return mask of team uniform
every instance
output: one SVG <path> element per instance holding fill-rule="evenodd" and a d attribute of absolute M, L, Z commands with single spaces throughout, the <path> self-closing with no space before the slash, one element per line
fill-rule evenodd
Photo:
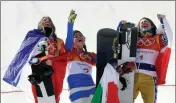
<path fill-rule="evenodd" d="M 4 76 L 3 80 L 8 83 L 14 86 L 18 86 L 22 88 L 24 90 L 22 91 L 27 91 L 28 94 L 31 95 L 31 92 L 28 92 L 29 86 L 30 85 L 29 81 L 27 81 L 27 77 L 29 74 L 30 76 L 31 71 L 27 69 L 31 69 L 31 68 L 28 62 L 30 59 L 30 57 L 34 57 L 42 52 L 38 49 L 38 47 L 39 43 L 43 41 L 45 42 L 46 38 L 47 38 L 44 34 L 41 29 L 33 29 L 35 30 L 30 30 L 27 34 L 21 45 L 19 50 L 15 57 L 12 61 L 9 67 Z M 53 62 L 52 65 L 53 70 L 55 71 L 52 77 L 53 87 L 54 85 L 55 98 L 57 102 L 58 103 L 59 99 L 59 96 L 62 90 L 63 80 L 63 79 L 65 75 L 66 64 L 65 62 L 63 63 L 61 62 L 57 63 Z M 52 49 L 54 49 L 55 53 L 53 54 L 58 55 L 59 55 L 65 52 L 64 43 L 61 39 L 57 38 L 57 42 L 56 47 L 54 46 L 48 45 L 49 53 L 53 52 Z M 36 90 L 34 85 L 32 85 L 32 90 L 33 96 L 34 94 L 35 103 L 38 103 Z M 21 75 L 22 75 L 26 76 L 26 78 L 22 78 Z M 26 81 L 25 83 L 27 84 L 23 84 L 23 81 Z M 52 42 L 51 44 L 53 44 Z M 51 47 L 53 48 L 50 48 Z"/>
<path fill-rule="evenodd" d="M 68 60 L 68 65 L 67 67 L 69 71 L 69 74 L 68 79 L 67 77 L 70 92 L 70 96 L 69 96 L 72 103 L 86 103 L 90 102 L 93 95 L 95 91 L 95 85 L 92 78 L 92 66 L 95 65 L 94 61 L 95 55 L 94 53 L 86 52 L 77 52 L 76 49 L 73 49 L 72 52 L 69 53 Z"/>
<path fill-rule="evenodd" d="M 74 47 L 73 46 L 74 43 L 73 38 L 73 23 L 68 23 L 68 28 L 66 41 L 65 45 L 66 53 L 56 57 L 50 58 L 52 61 L 59 62 L 63 62 L 67 63 L 67 69 L 69 72 L 68 78 L 67 79 L 70 92 L 70 96 L 69 97 L 72 103 L 86 103 L 90 102 L 93 95 L 95 91 L 95 83 L 93 82 L 92 75 L 92 66 L 96 65 L 95 64 L 95 53 L 88 52 L 83 50 L 79 51 Z"/>
<path fill-rule="evenodd" d="M 66 71 L 66 65 L 67 65 L 66 63 L 61 61 L 59 62 L 52 61 L 52 66 L 54 70 L 53 77 L 52 75 L 54 89 L 55 93 L 56 103 L 59 103 L 60 99 L 60 95 L 62 91 L 63 87 L 63 82 L 65 77 Z M 54 56 L 58 56 L 63 54 L 64 52 L 65 54 L 65 49 L 63 40 L 59 38 L 57 38 L 57 44 L 56 42 L 57 48 Z"/>
<path fill-rule="evenodd" d="M 93 95 L 95 91 L 95 83 L 93 82 L 92 75 L 92 66 L 96 65 L 95 64 L 95 53 L 93 53 L 82 51 L 78 52 L 76 48 L 73 48 L 72 51 L 68 52 L 64 55 L 63 55 L 56 57 L 52 58 L 52 60 L 59 61 L 67 60 L 67 68 L 69 72 L 69 74 L 67 79 L 69 87 L 70 92 L 70 96 L 69 97 L 72 103 L 86 103 L 90 102 Z"/>
<path fill-rule="evenodd" d="M 32 53 L 32 57 L 34 57 L 42 52 L 38 50 L 37 51 L 37 47 L 39 43 L 39 42 L 49 37 L 51 29 L 47 26 L 51 26 L 54 32 L 55 31 L 55 27 L 51 24 L 46 22 L 48 22 L 47 20 L 43 18 L 44 22 L 40 21 L 39 26 L 38 24 L 38 29 L 35 29 L 28 32 L 18 52 L 15 57 L 12 61 L 5 74 L 3 78 L 4 81 L 14 86 L 18 86 L 23 87 L 23 89 L 24 91 L 29 89 L 28 84 L 30 85 L 30 83 L 26 84 L 28 86 L 24 86 L 22 82 L 20 81 L 28 79 L 25 79 L 21 78 L 21 74 L 25 75 L 26 76 L 31 75 L 28 69 L 30 69 L 30 65 L 26 65 L 28 64 L 27 62 L 32 59 L 30 59 Z M 62 90 L 63 82 L 63 80 L 65 76 L 65 74 L 67 62 L 63 61 L 58 61 L 60 62 L 47 60 L 46 63 L 46 64 L 51 66 L 54 72 L 52 76 L 52 81 L 54 89 L 55 99 L 56 99 L 56 103 L 59 103 L 60 97 L 59 97 Z M 65 49 L 63 40 L 56 38 L 57 39 L 53 41 L 53 39 L 49 40 L 49 44 L 47 47 L 49 51 L 48 50 L 48 54 L 53 56 L 57 56 L 61 55 L 65 53 Z M 34 96 L 35 102 L 36 103 L 38 103 L 37 97 L 37 93 L 34 85 L 32 85 L 32 92 Z M 70 31 L 72 31 L 73 27 L 73 23 L 68 23 L 68 27 L 72 27 L 72 28 L 68 28 L 68 32 L 66 33 L 70 33 Z M 47 27 L 48 33 L 45 35 L 43 31 L 41 30 L 44 25 Z M 30 94 L 28 95 L 31 95 L 31 91 Z M 22 68 L 25 67 L 25 69 Z"/>
<path fill-rule="evenodd" d="M 46 61 L 47 66 L 48 65 L 51 65 L 53 70 L 54 71 L 52 75 L 52 79 L 51 79 L 52 81 L 55 97 L 54 97 L 56 101 L 56 103 L 59 103 L 60 97 L 61 91 L 62 93 L 63 80 L 65 76 L 66 68 L 66 63 L 64 62 L 59 62 L 51 61 L 53 62 L 49 61 L 51 62 Z M 57 37 L 55 42 L 53 39 L 47 38 L 42 38 L 43 40 L 43 42 L 48 42 L 48 45 L 46 45 L 47 47 L 46 46 L 49 55 L 56 56 L 58 56 L 64 53 L 65 53 L 64 43 L 62 39 L 58 38 Z M 35 85 L 32 85 L 32 92 L 34 96 L 35 102 L 36 103 L 38 103 L 37 94 L 36 88 Z M 36 48 L 32 54 L 32 57 L 41 53 L 40 47 L 40 43 Z M 48 39 L 48 41 L 45 40 Z"/>
<path fill-rule="evenodd" d="M 135 75 L 134 88 L 134 98 L 135 100 L 140 90 L 143 99 L 144 101 L 144 103 L 156 103 L 157 97 L 157 86 L 161 79 L 160 76 L 158 79 L 158 75 L 164 75 L 166 74 L 167 66 L 166 66 L 163 68 L 157 68 L 157 66 L 160 61 L 160 65 L 163 65 L 161 61 L 165 61 L 165 58 L 170 58 L 168 57 L 159 58 L 163 60 L 158 60 L 159 57 L 161 57 L 162 53 L 162 52 L 166 47 L 167 49 L 168 41 L 168 36 L 170 36 L 170 34 L 167 30 L 164 30 L 168 32 L 161 34 L 152 35 L 150 32 L 148 32 L 144 35 L 139 37 L 138 39 L 137 46 L 137 50 L 136 65 L 137 67 Z M 168 65 L 167 63 L 166 65 Z M 164 79 L 165 81 L 165 78 Z"/>
<path fill-rule="evenodd" d="M 154 36 L 151 35 L 153 34 L 148 33 L 143 37 L 139 37 L 137 45 L 137 58 L 136 60 L 137 68 L 135 76 L 134 89 L 134 98 L 136 98 L 139 92 L 140 91 L 142 95 L 143 100 L 144 98 L 144 103 L 155 103 L 156 99 L 157 91 L 157 75 L 155 67 L 155 64 L 158 56 L 161 49 L 167 45 L 164 43 L 162 38 L 166 37 L 165 36 L 165 34 L 157 34 Z"/>

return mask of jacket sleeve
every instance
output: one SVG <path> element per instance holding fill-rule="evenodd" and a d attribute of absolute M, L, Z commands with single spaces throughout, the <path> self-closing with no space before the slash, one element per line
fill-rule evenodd
<path fill-rule="evenodd" d="M 171 28 L 166 18 L 167 17 L 163 18 L 164 27 L 166 35 L 168 39 L 168 46 L 171 47 L 172 45 L 173 37 L 173 33 Z"/>
<path fill-rule="evenodd" d="M 160 34 L 162 34 L 161 38 L 163 46 L 166 46 L 171 47 L 172 45 L 173 37 L 173 33 L 171 28 L 166 18 L 167 17 L 163 18 L 164 19 L 160 20 L 161 23 L 158 29 L 157 28 L 157 33 Z"/>
<path fill-rule="evenodd" d="M 91 55 L 91 56 L 93 59 L 92 65 L 93 64 L 95 66 L 97 62 L 97 55 L 96 54 L 92 52 Z"/>
<path fill-rule="evenodd" d="M 166 34 L 161 34 L 160 39 L 160 47 L 163 48 L 167 46 L 168 46 L 168 38 Z"/>
<path fill-rule="evenodd" d="M 71 51 L 73 46 L 74 41 L 73 40 L 73 25 L 75 24 L 71 23 L 68 22 L 67 27 L 68 27 L 67 30 L 67 35 L 65 45 L 66 50 Z"/>

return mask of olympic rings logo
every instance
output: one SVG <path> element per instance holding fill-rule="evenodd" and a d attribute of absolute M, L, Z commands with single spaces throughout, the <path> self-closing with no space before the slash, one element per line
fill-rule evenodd
<path fill-rule="evenodd" d="M 146 46 L 150 46 L 155 43 L 155 39 L 153 38 L 139 38 L 138 43 L 137 41 L 137 46 L 144 46 L 142 45 Z"/>

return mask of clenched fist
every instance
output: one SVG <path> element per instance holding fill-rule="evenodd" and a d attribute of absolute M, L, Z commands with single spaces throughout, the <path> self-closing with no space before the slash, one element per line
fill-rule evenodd
<path fill-rule="evenodd" d="M 165 15 L 161 14 L 157 14 L 157 18 L 160 20 L 166 17 Z"/>
<path fill-rule="evenodd" d="M 73 23 L 74 23 L 75 20 L 77 15 L 73 9 L 70 11 L 69 19 L 68 17 L 68 22 Z"/>

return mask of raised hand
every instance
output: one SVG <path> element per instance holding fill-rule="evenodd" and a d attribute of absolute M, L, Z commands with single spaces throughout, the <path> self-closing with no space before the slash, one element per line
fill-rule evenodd
<path fill-rule="evenodd" d="M 160 20 L 166 17 L 165 15 L 161 14 L 157 14 L 157 18 Z"/>
<path fill-rule="evenodd" d="M 70 11 L 69 19 L 68 17 L 68 22 L 73 23 L 74 23 L 75 20 L 77 15 L 73 9 Z"/>
<path fill-rule="evenodd" d="M 119 32 L 120 29 L 123 25 L 124 24 L 128 22 L 125 20 L 121 20 L 118 25 L 117 29 Z"/>
<path fill-rule="evenodd" d="M 123 23 L 121 24 L 124 24 L 128 22 L 125 20 L 120 21 Z"/>

